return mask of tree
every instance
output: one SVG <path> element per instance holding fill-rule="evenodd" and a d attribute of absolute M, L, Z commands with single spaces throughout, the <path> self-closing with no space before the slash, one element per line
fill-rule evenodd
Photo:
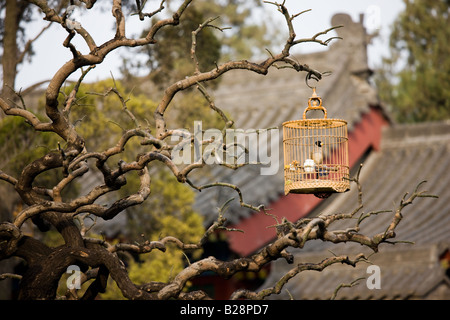
<path fill-rule="evenodd" d="M 450 36 L 450 2 L 446 0 L 435 0 L 431 1 L 417 0 L 405 0 L 405 11 L 400 14 L 394 23 L 390 39 L 391 58 L 384 58 L 384 64 L 379 73 L 377 80 L 381 99 L 388 104 L 397 120 L 401 122 L 413 122 L 438 120 L 450 118 L 450 71 L 450 58 L 448 54 L 449 48 L 448 40 Z"/>
<path fill-rule="evenodd" d="M 199 239 L 179 228 L 176 219 L 164 216 L 173 229 L 170 234 L 151 239 L 146 236 L 129 242 L 114 243 L 102 238 L 88 236 L 87 223 L 92 216 L 111 221 L 126 209 L 138 208 L 148 199 L 151 206 L 159 206 L 150 200 L 156 188 L 163 188 L 152 180 L 164 166 L 178 183 L 185 183 L 197 190 L 213 187 L 227 187 L 236 190 L 242 206 L 269 214 L 264 207 L 245 203 L 238 186 L 218 182 L 200 186 L 193 185 L 189 178 L 191 171 L 204 169 L 213 153 L 205 153 L 201 159 L 186 163 L 179 163 L 174 152 L 180 153 L 180 149 L 187 153 L 196 148 L 206 148 L 219 143 L 221 148 L 226 151 L 226 145 L 211 138 L 198 141 L 198 137 L 183 129 L 176 129 L 171 124 L 169 115 L 176 96 L 189 89 L 196 89 L 207 105 L 219 115 L 226 129 L 234 124 L 215 104 L 205 85 L 226 73 L 238 69 L 265 75 L 275 66 L 289 71 L 304 72 L 320 80 L 322 73 L 290 57 L 290 51 L 294 46 L 311 41 L 326 45 L 332 38 L 322 41 L 318 37 L 336 28 L 331 28 L 308 39 L 296 39 L 292 21 L 302 13 L 291 15 L 284 3 L 266 2 L 282 14 L 288 29 L 284 46 L 279 52 L 268 52 L 266 58 L 259 62 L 244 60 L 233 60 L 220 63 L 206 70 L 198 61 L 197 36 L 208 28 L 223 30 L 213 24 L 215 19 L 207 19 L 193 31 L 191 45 L 192 73 L 168 85 L 155 107 L 143 105 L 144 116 L 129 106 L 133 103 L 119 90 L 116 83 L 95 94 L 115 99 L 123 114 L 108 111 L 116 105 L 110 100 L 96 104 L 94 108 L 76 108 L 81 102 L 82 83 L 85 76 L 96 64 L 103 63 L 109 53 L 119 48 L 159 45 L 156 39 L 158 34 L 179 24 L 183 19 L 188 8 L 195 5 L 193 0 L 180 1 L 176 10 L 166 18 L 154 19 L 150 28 L 142 37 L 133 39 L 125 35 L 126 21 L 121 0 L 112 0 L 111 11 L 117 26 L 115 36 L 99 46 L 83 26 L 69 19 L 66 7 L 60 13 L 48 1 L 28 0 L 28 4 L 39 7 L 46 20 L 64 28 L 68 34 L 63 44 L 73 55 L 72 59 L 59 68 L 46 87 L 44 107 L 45 117 L 35 108 L 0 98 L 0 106 L 7 118 L 16 117 L 24 121 L 19 125 L 11 126 L 11 135 L 20 135 L 25 122 L 36 134 L 44 133 L 52 137 L 44 141 L 48 144 L 41 155 L 35 155 L 15 172 L 0 171 L 0 181 L 13 189 L 25 204 L 11 220 L 0 222 L 0 261 L 14 256 L 26 260 L 26 270 L 20 275 L 0 274 L 0 279 L 11 277 L 20 278 L 19 299 L 56 299 L 58 288 L 66 292 L 65 296 L 72 299 L 93 299 L 106 290 L 109 278 L 114 281 L 125 298 L 132 299 L 209 299 L 208 295 L 201 290 L 185 291 L 188 282 L 208 270 L 227 278 L 240 271 L 257 271 L 270 262 L 280 258 L 292 263 L 294 258 L 286 249 L 303 247 L 306 241 L 317 239 L 334 242 L 357 242 L 376 251 L 380 245 L 395 237 L 395 229 L 402 219 L 402 209 L 417 198 L 433 196 L 417 188 L 409 197 L 405 196 L 394 213 L 392 221 L 383 233 L 372 236 L 359 234 L 359 224 L 377 213 L 360 213 L 363 205 L 361 192 L 354 211 L 292 221 L 279 221 L 274 217 L 278 232 L 277 239 L 252 256 L 223 261 L 211 256 L 175 268 L 169 280 L 142 277 L 138 280 L 132 276 L 132 265 L 128 270 L 122 259 L 125 255 L 150 256 L 172 250 L 171 244 L 188 253 L 201 249 L 209 235 L 219 230 L 236 231 L 226 228 L 226 203 L 218 206 L 218 218 Z M 288 280 L 303 270 L 321 270 L 334 263 L 353 265 L 368 258 L 361 254 L 354 257 L 334 256 L 316 264 L 298 264 L 273 287 L 257 292 L 238 290 L 230 298 L 260 299 L 278 292 Z M 30 220 L 45 233 L 54 230 L 61 235 L 62 244 L 57 246 L 48 245 L 39 238 L 26 234 L 23 226 Z M 101 181 L 89 189 L 73 194 L 67 194 L 79 180 L 90 174 L 101 175 Z M 136 12 L 145 19 L 155 17 L 164 10 L 164 0 L 156 11 L 145 13 L 144 1 L 137 1 Z M 82 273 L 75 277 L 76 283 L 85 285 L 81 291 L 61 279 L 67 270 L 77 270 Z M 328 228 L 337 220 L 357 218 L 353 229 L 333 230 Z M 79 81 L 63 96 L 65 80 L 77 71 L 82 71 Z M 110 133 L 100 125 L 100 119 L 115 116 L 116 130 Z M 73 37 L 82 37 L 90 52 L 82 53 L 72 42 Z M 98 130 L 93 133 L 82 123 L 99 120 Z M 115 195 L 118 199 L 101 206 L 98 201 L 109 195 Z M 96 0 L 83 0 L 87 8 L 92 10 Z M 133 185 L 133 175 L 138 183 L 134 188 L 126 188 Z M 358 174 L 353 180 L 360 188 Z M 23 101 L 21 92 L 17 92 L 18 101 Z M 145 121 L 149 114 L 152 110 L 153 119 Z M 94 142 L 95 135 L 105 137 Z M 168 195 L 176 200 L 179 195 Z M 156 263 L 154 268 L 164 268 Z M 51 179 L 40 179 L 49 175 Z"/>
<path fill-rule="evenodd" d="M 2 49 L 0 52 L 0 60 L 2 64 L 3 79 L 2 88 L 0 93 L 2 98 L 6 100 L 13 100 L 18 97 L 14 94 L 15 86 L 15 82 L 18 66 L 25 61 L 25 57 L 33 55 L 33 42 L 37 40 L 48 28 L 50 23 L 37 32 L 32 38 L 28 39 L 25 35 L 25 25 L 31 21 L 34 13 L 37 11 L 37 7 L 31 5 L 28 1 L 18 0 L 8 0 L 0 3 L 0 11 L 1 15 L 0 22 L 0 42 L 2 45 Z M 67 6 L 69 0 L 59 1 L 52 0 L 50 3 L 55 9 L 57 13 Z"/>

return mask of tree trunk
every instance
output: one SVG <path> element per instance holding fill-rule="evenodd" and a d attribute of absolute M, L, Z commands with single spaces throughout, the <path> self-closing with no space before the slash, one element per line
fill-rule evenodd
<path fill-rule="evenodd" d="M 13 100 L 15 97 L 14 91 L 15 87 L 15 83 L 18 53 L 17 42 L 17 37 L 19 22 L 20 8 L 17 0 L 6 0 L 6 11 L 4 23 L 3 55 L 2 57 L 3 79 L 3 84 L 1 93 L 1 97 L 8 102 L 8 99 Z M 4 116 L 1 112 L 0 119 Z"/>

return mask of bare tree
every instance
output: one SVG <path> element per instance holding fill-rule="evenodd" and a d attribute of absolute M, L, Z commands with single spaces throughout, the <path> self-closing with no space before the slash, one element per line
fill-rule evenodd
<path fill-rule="evenodd" d="M 395 237 L 395 229 L 402 219 L 402 209 L 419 197 L 432 197 L 417 188 L 411 195 L 401 200 L 386 231 L 371 237 L 359 233 L 360 222 L 378 213 L 360 214 L 363 206 L 361 189 L 355 211 L 292 221 L 275 221 L 278 232 L 277 239 L 252 256 L 223 261 L 210 257 L 192 263 L 166 283 L 149 281 L 141 286 L 132 282 L 120 257 L 119 252 L 150 253 L 154 250 L 166 251 L 168 243 L 174 243 L 184 251 L 200 249 L 210 234 L 219 229 L 227 229 L 222 207 L 216 222 L 211 225 L 198 243 L 185 243 L 170 235 L 157 241 L 113 245 L 106 241 L 87 237 L 75 218 L 89 214 L 109 221 L 128 208 L 142 204 L 151 194 L 151 176 L 149 168 L 156 161 L 168 167 L 180 183 L 187 183 L 199 190 L 214 186 L 232 188 L 238 193 L 242 206 L 258 211 L 266 209 L 262 206 L 255 206 L 244 202 L 239 187 L 221 182 L 202 186 L 194 186 L 189 179 L 189 173 L 205 166 L 204 162 L 178 166 L 169 155 L 174 146 L 170 141 L 171 136 L 180 134 L 166 124 L 166 116 L 176 94 L 190 88 L 198 88 L 210 106 L 222 116 L 225 128 L 233 124 L 214 103 L 203 84 L 238 68 L 264 75 L 273 67 L 288 67 L 321 79 L 322 73 L 290 57 L 290 49 L 304 42 L 315 42 L 326 46 L 332 38 L 320 41 L 319 37 L 338 27 L 333 27 L 307 39 L 297 39 L 292 22 L 302 13 L 291 15 L 284 3 L 267 2 L 281 13 L 288 28 L 287 40 L 279 53 L 268 52 L 268 58 L 258 63 L 245 60 L 225 62 L 208 71 L 200 70 L 196 57 L 196 37 L 205 28 L 224 29 L 214 25 L 215 19 L 209 19 L 193 30 L 191 55 L 195 71 L 191 75 L 174 83 L 167 87 L 153 115 L 155 127 L 142 126 L 126 106 L 127 100 L 114 88 L 109 89 L 121 102 L 126 113 L 135 124 L 135 128 L 124 131 L 120 140 L 105 150 L 87 150 L 84 139 L 70 120 L 71 109 L 83 78 L 95 65 L 101 64 L 109 53 L 121 47 L 133 47 L 158 44 L 155 37 L 161 29 L 176 26 L 189 6 L 195 5 L 193 0 L 184 0 L 170 17 L 154 22 L 146 35 L 132 40 L 125 35 L 126 21 L 120 0 L 112 0 L 111 11 L 116 24 L 115 36 L 99 46 L 87 30 L 68 18 L 68 12 L 50 6 L 47 1 L 29 0 L 29 4 L 40 7 L 45 19 L 66 29 L 68 34 L 63 44 L 73 55 L 72 59 L 59 68 L 50 81 L 45 91 L 45 109 L 47 121 L 41 120 L 28 108 L 0 98 L 0 107 L 6 115 L 22 117 L 37 131 L 54 133 L 64 140 L 65 144 L 26 165 L 17 177 L 0 170 L 0 180 L 10 185 L 26 205 L 10 222 L 0 222 L 0 260 L 15 256 L 27 261 L 27 268 L 22 276 L 8 274 L 0 275 L 0 279 L 11 277 L 20 277 L 19 299 L 55 299 L 59 281 L 70 265 L 81 266 L 83 282 L 94 279 L 81 298 L 70 288 L 66 296 L 71 299 L 92 299 L 105 290 L 109 276 L 115 281 L 125 297 L 131 299 L 210 299 L 204 291 L 183 292 L 188 281 L 209 270 L 227 278 L 239 271 L 257 271 L 270 262 L 282 258 L 292 263 L 293 259 L 287 248 L 301 248 L 312 238 L 335 243 L 356 242 L 377 251 L 379 245 Z M 368 258 L 361 254 L 354 257 L 336 256 L 315 264 L 298 264 L 273 287 L 257 292 L 238 290 L 230 298 L 260 299 L 280 291 L 288 280 L 303 270 L 321 270 L 334 263 L 353 265 Z M 28 219 L 37 224 L 51 224 L 64 238 L 64 245 L 51 248 L 39 240 L 24 234 L 23 226 Z M 95 170 L 103 176 L 103 182 L 72 200 L 64 199 L 62 191 L 68 189 L 78 179 Z M 139 190 L 122 198 L 107 206 L 96 204 L 97 200 L 122 188 L 127 182 L 126 175 L 136 171 L 140 179 Z M 137 154 L 134 161 L 108 161 L 124 152 L 132 139 L 139 139 L 141 145 L 147 147 L 146 152 Z M 67 78 L 81 69 L 82 75 L 62 105 L 57 99 Z M 51 187 L 42 187 L 36 179 L 45 172 L 63 172 L 63 178 Z M 330 231 L 329 226 L 336 221 L 358 217 L 352 229 Z M 156 11 L 146 14 L 141 1 L 136 1 L 136 12 L 142 19 L 153 18 L 164 9 L 164 0 Z M 77 35 L 82 37 L 89 50 L 88 54 L 80 52 L 71 40 Z M 95 6 L 96 0 L 83 0 L 89 10 Z M 360 187 L 357 175 L 353 180 Z M 202 141 L 207 144 L 213 141 Z"/>

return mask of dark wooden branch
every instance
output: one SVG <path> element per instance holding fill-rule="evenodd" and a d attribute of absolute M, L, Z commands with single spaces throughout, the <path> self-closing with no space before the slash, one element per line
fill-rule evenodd
<path fill-rule="evenodd" d="M 231 297 L 232 300 L 240 299 L 244 298 L 246 299 L 259 300 L 263 299 L 268 296 L 274 294 L 279 294 L 286 283 L 292 278 L 298 275 L 299 273 L 307 270 L 318 271 L 320 272 L 331 265 L 338 263 L 347 264 L 354 267 L 358 262 L 367 260 L 363 254 L 359 254 L 353 260 L 346 256 L 334 256 L 323 260 L 319 263 L 301 263 L 296 266 L 286 273 L 274 286 L 270 288 L 264 289 L 258 292 L 252 292 L 248 290 L 239 290 L 234 293 Z"/>

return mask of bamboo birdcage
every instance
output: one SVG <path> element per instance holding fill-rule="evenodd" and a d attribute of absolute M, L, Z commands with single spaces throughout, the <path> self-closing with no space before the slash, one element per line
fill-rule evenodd
<path fill-rule="evenodd" d="M 284 170 L 285 186 L 285 194 L 293 193 L 298 194 L 314 194 L 323 199 L 336 192 L 347 192 L 350 188 L 349 173 L 348 148 L 347 121 L 338 119 L 327 119 L 327 111 L 322 105 L 322 99 L 316 94 L 315 89 L 308 102 L 308 106 L 303 113 L 303 120 L 291 120 L 283 123 Z M 324 114 L 323 119 L 306 119 L 306 113 L 311 110 L 321 110 Z"/>

